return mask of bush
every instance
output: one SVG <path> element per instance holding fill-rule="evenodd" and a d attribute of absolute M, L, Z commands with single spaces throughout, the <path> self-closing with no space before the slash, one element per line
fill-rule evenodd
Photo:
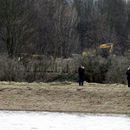
<path fill-rule="evenodd" d="M 60 82 L 67 81 L 72 81 L 77 82 L 78 80 L 78 75 L 76 74 L 69 74 L 65 73 L 57 74 L 59 73 L 55 73 L 51 74 L 47 74 L 45 78 L 46 83 L 47 82 L 50 82 L 57 81 L 55 82 L 60 81 Z"/>
<path fill-rule="evenodd" d="M 83 63 L 86 69 L 86 78 L 88 82 L 92 82 L 105 83 L 121 83 L 125 84 L 126 82 L 126 71 L 129 65 L 129 61 L 127 57 L 112 55 L 107 58 L 103 58 L 103 57 L 96 55 L 98 56 L 90 56 L 84 57 Z"/>
<path fill-rule="evenodd" d="M 109 65 L 107 59 L 104 58 L 100 56 L 86 56 L 88 57 L 84 57 L 83 61 L 84 67 L 85 65 L 86 75 L 86 80 L 89 82 L 94 82 L 103 83 L 105 81 L 105 77 L 107 70 L 108 72 L 108 67 Z"/>
<path fill-rule="evenodd" d="M 49 59 L 48 61 L 47 59 L 41 60 L 36 60 L 28 59 L 28 61 L 26 62 L 18 61 L 17 58 L 11 59 L 6 56 L 0 56 L 0 81 L 18 81 L 16 82 L 25 81 L 29 82 L 38 81 L 50 82 L 53 81 L 73 81 L 77 82 L 78 80 L 78 76 L 76 71 L 72 73 L 58 73 L 51 71 L 53 72 L 47 72 L 48 68 L 50 65 Z M 83 57 L 83 63 L 85 67 L 86 72 L 86 81 L 88 82 L 107 83 L 126 83 L 126 72 L 127 68 L 129 65 L 129 61 L 127 57 L 112 55 L 107 58 L 105 58 L 99 55 L 87 55 Z"/>
<path fill-rule="evenodd" d="M 126 57 L 120 56 L 111 56 L 109 60 L 110 61 L 110 65 L 108 69 L 108 72 L 106 74 L 106 82 L 109 83 L 126 83 L 126 72 L 129 65 L 129 61 Z"/>
<path fill-rule="evenodd" d="M 17 59 L 11 59 L 5 56 L 0 56 L 0 80 L 3 81 L 24 81 L 24 70 L 25 70 L 24 66 L 17 61 Z"/>
<path fill-rule="evenodd" d="M 26 61 L 25 63 L 25 61 L 21 61 L 21 63 L 23 63 L 25 67 L 25 79 L 27 82 L 31 82 L 35 81 L 39 82 L 46 81 L 46 78 L 47 74 L 46 76 L 47 70 L 48 69 L 50 65 L 50 61 L 49 60 L 44 58 L 44 59 L 41 60 L 37 59 L 29 59 L 29 57 Z"/>

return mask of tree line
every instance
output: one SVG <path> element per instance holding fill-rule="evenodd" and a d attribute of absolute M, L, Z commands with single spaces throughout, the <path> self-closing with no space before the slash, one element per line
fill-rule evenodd
<path fill-rule="evenodd" d="M 130 2 L 125 0 L 51 0 L 0 0 L 0 51 L 1 55 L 8 55 L 9 58 L 13 58 L 18 56 L 19 54 L 26 53 L 31 55 L 33 54 L 51 56 L 55 58 L 59 57 L 66 58 L 70 57 L 73 54 L 80 54 L 85 51 L 92 53 L 96 50 L 99 45 L 103 43 L 113 43 L 114 47 L 112 54 L 118 57 L 122 56 L 128 59 L 130 58 Z M 121 58 L 115 58 L 115 59 L 111 56 L 113 61 L 114 61 Z M 91 60 L 92 56 L 86 57 Z M 97 60 L 96 55 L 93 59 Z"/>
<path fill-rule="evenodd" d="M 127 51 L 129 47 L 130 35 L 130 3 L 123 0 L 72 0 L 52 0 L 54 1 L 46 0 L 0 0 L 0 48 L 1 52 L 7 52 L 10 57 L 14 56 L 18 53 L 43 54 L 58 57 L 69 57 L 73 53 L 78 53 L 82 52 L 85 48 L 91 48 L 95 49 L 99 44 L 104 43 L 114 43 L 115 49 L 115 53 L 122 55 Z"/>

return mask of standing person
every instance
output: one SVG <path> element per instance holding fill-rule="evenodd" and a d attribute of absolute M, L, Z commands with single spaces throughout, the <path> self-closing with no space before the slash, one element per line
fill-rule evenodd
<path fill-rule="evenodd" d="M 82 64 L 78 69 L 79 81 L 79 86 L 83 86 L 84 85 L 85 75 L 85 68 Z"/>
<path fill-rule="evenodd" d="M 130 87 L 130 67 L 129 65 L 127 72 L 126 72 L 128 83 L 128 87 Z"/>

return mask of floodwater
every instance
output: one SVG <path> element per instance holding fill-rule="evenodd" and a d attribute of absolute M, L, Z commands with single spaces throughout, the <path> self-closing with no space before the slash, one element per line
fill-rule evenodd
<path fill-rule="evenodd" d="M 14 112 L 4 111 L 0 111 L 0 130 L 130 130 L 130 117 L 129 117 L 125 115 L 108 115 L 100 114 L 96 115 L 88 114 L 68 113 L 58 113 L 40 112 Z"/>

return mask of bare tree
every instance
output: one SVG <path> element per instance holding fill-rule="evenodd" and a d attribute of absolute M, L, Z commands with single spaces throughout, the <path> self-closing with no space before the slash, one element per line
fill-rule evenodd
<path fill-rule="evenodd" d="M 0 26 L 1 24 L 0 33 L 0 38 L 6 45 L 7 51 L 9 56 L 11 57 L 15 55 L 23 46 L 25 43 L 26 45 L 32 36 L 33 36 L 34 30 L 32 22 L 34 12 L 32 11 L 33 5 L 33 0 L 0 0 Z"/>
<path fill-rule="evenodd" d="M 76 50 L 78 42 L 77 24 L 78 19 L 77 14 L 77 12 L 73 3 L 69 3 L 64 1 L 65 0 L 55 0 L 51 1 L 45 0 L 44 1 L 40 1 L 39 5 L 37 6 L 38 8 L 39 14 L 38 12 L 39 24 L 39 32 L 38 30 L 39 36 L 38 34 L 39 42 L 39 51 L 41 48 L 41 53 L 47 54 L 48 55 L 52 55 L 55 57 L 59 57 L 63 56 L 64 57 L 68 57 L 72 52 Z"/>

